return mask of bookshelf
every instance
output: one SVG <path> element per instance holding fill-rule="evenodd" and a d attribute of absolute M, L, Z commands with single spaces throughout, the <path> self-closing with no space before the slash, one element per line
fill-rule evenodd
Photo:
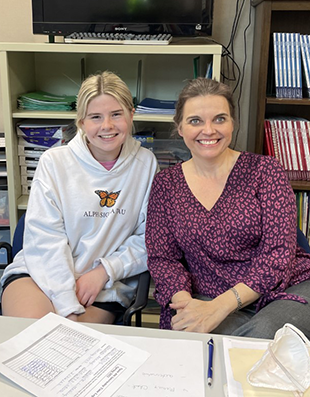
<path fill-rule="evenodd" d="M 192 40 L 177 40 L 168 45 L 112 45 L 49 43 L 0 43 L 0 71 L 3 105 L 3 120 L 5 132 L 8 182 L 9 210 L 11 233 L 13 233 L 20 213 L 27 208 L 28 197 L 21 194 L 20 171 L 17 152 L 18 142 L 16 132 L 16 124 L 21 121 L 37 119 L 74 120 L 76 112 L 30 112 L 17 109 L 17 99 L 22 93 L 40 90 L 45 91 L 58 95 L 75 95 L 78 91 L 81 81 L 90 74 L 105 70 L 110 70 L 118 74 L 128 84 L 133 96 L 150 97 L 161 99 L 176 99 L 186 80 L 193 77 L 193 62 L 199 56 L 199 75 L 205 75 L 207 65 L 212 62 L 213 78 L 220 80 L 220 73 L 222 46 L 215 44 L 211 44 L 204 38 Z M 171 128 L 172 116 L 162 115 L 145 115 L 139 114 L 134 117 L 134 122 L 161 128 L 163 133 L 168 135 Z M 141 65 L 140 89 L 137 93 L 138 71 Z"/>
<path fill-rule="evenodd" d="M 270 63 L 270 48 L 273 32 L 286 32 L 290 33 L 297 32 L 304 34 L 310 34 L 310 0 L 251 0 L 251 4 L 255 9 L 255 16 L 254 47 L 252 66 L 251 91 L 250 113 L 249 124 L 249 149 L 259 153 L 263 153 L 264 133 L 264 119 L 274 114 L 285 116 L 286 115 L 302 117 L 309 119 L 310 111 L 310 98 L 296 99 L 281 99 L 268 96 L 267 85 L 270 77 L 268 67 Z M 292 181 L 291 183 L 294 190 L 310 190 L 310 182 L 304 181 Z"/>

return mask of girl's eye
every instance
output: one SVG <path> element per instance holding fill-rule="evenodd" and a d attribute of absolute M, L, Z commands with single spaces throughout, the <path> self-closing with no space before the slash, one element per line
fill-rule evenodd
<path fill-rule="evenodd" d="M 91 120 L 99 120 L 101 117 L 98 115 L 90 115 L 88 118 Z"/>
<path fill-rule="evenodd" d="M 115 118 L 123 116 L 122 115 L 122 113 L 120 112 L 115 112 L 117 113 L 113 113 L 112 116 L 113 117 Z"/>

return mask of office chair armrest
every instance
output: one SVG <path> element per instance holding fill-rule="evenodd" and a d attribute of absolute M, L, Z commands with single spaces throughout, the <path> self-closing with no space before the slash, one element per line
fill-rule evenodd
<path fill-rule="evenodd" d="M 132 304 L 127 309 L 124 314 L 123 321 L 123 325 L 130 326 L 132 317 L 135 314 L 137 314 L 136 323 L 137 326 L 141 326 L 141 312 L 143 308 L 147 305 L 150 282 L 150 275 L 149 271 L 145 271 L 139 275 L 138 285 L 135 298 Z"/>
<path fill-rule="evenodd" d="M 8 264 L 10 264 L 13 260 L 12 251 L 12 247 L 9 243 L 5 242 L 0 242 L 0 249 L 4 248 L 6 250 L 7 254 L 7 264 L 0 264 L 0 269 L 4 269 L 7 265 Z"/>

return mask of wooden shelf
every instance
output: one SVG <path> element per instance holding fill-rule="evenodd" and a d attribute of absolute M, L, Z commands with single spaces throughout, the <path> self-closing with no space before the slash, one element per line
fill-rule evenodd
<path fill-rule="evenodd" d="M 290 181 L 290 183 L 293 189 L 296 190 L 306 191 L 310 191 L 310 181 Z"/>
<path fill-rule="evenodd" d="M 268 97 L 266 98 L 266 102 L 267 104 L 280 105 L 278 106 L 285 105 L 304 106 L 310 106 L 310 98 L 294 99 L 286 98 L 282 98 Z"/>
<path fill-rule="evenodd" d="M 68 120 L 72 120 L 76 118 L 76 111 L 64 111 L 60 112 L 50 111 L 30 111 L 20 110 L 16 109 L 12 114 L 13 119 L 55 119 L 62 120 L 60 119 Z M 134 116 L 134 121 L 159 122 L 166 122 L 168 123 L 173 121 L 173 115 L 157 114 L 142 114 L 136 113 Z"/>
<path fill-rule="evenodd" d="M 309 120 L 310 112 L 310 98 L 299 99 L 275 98 L 267 95 L 267 83 L 269 78 L 270 48 L 272 45 L 272 34 L 275 32 L 299 32 L 303 34 L 310 34 L 310 1 L 306 0 L 251 0 L 251 4 L 255 9 L 255 16 L 254 47 L 252 65 L 251 94 L 248 146 L 251 151 L 258 153 L 263 153 L 264 141 L 264 120 L 270 116 L 279 115 L 304 118 Z M 310 190 L 310 182 L 304 181 L 292 181 L 291 184 L 294 190 Z"/>

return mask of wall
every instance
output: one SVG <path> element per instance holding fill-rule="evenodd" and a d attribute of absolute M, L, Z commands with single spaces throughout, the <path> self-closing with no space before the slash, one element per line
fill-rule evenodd
<path fill-rule="evenodd" d="M 0 0 L 0 7 L 1 11 L 0 18 L 0 42 L 43 42 L 47 41 L 47 36 L 35 35 L 32 34 L 32 21 L 31 0 Z M 252 24 L 250 28 L 247 32 L 247 61 L 245 69 L 245 74 L 240 103 L 240 107 L 242 110 L 240 120 L 240 130 L 235 148 L 239 150 L 245 150 L 247 147 L 247 134 L 250 88 L 251 66 L 254 23 L 254 11 L 252 8 Z M 216 41 L 226 46 L 228 45 L 233 25 L 233 20 L 235 13 L 236 5 L 240 2 L 236 0 L 215 0 L 214 13 L 214 25 L 213 36 Z M 250 8 L 250 1 L 243 0 L 244 5 L 234 43 L 234 47 L 235 59 L 241 68 L 244 61 L 244 41 L 243 32 L 248 23 Z M 2 104 L 2 100 L 0 96 L 0 131 L 3 131 Z M 235 94 L 235 99 L 238 103 L 239 88 Z M 234 87 L 234 82 L 231 86 Z"/>

